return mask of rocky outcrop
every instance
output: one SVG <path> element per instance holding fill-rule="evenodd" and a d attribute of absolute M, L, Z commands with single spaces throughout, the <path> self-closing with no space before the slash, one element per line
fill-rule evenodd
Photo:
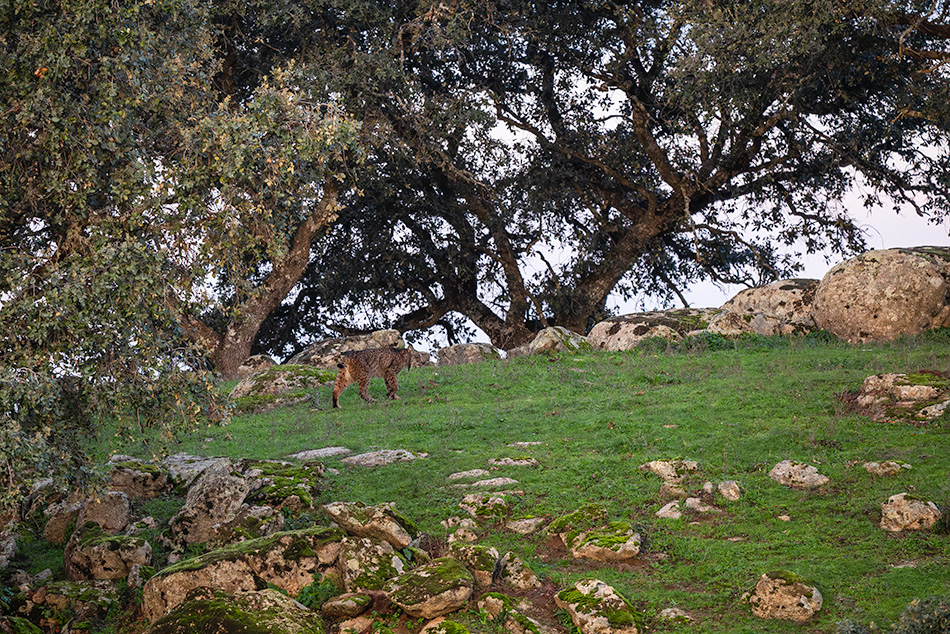
<path fill-rule="evenodd" d="M 128 496 L 122 492 L 106 491 L 84 501 L 77 516 L 77 525 L 81 525 L 91 521 L 97 523 L 106 533 L 116 534 L 125 529 L 129 522 L 130 504 Z"/>
<path fill-rule="evenodd" d="M 417 528 L 403 515 L 397 511 L 394 504 L 388 503 L 371 506 L 358 502 L 353 503 L 337 502 L 324 505 L 323 509 L 332 520 L 352 535 L 363 537 L 372 537 L 386 541 L 396 548 L 401 549 L 407 547 L 418 534 Z"/>
<path fill-rule="evenodd" d="M 290 365 L 306 365 L 335 371 L 339 356 L 346 352 L 375 348 L 383 348 L 391 346 L 402 348 L 406 346 L 400 332 L 396 330 L 379 330 L 366 335 L 360 335 L 341 338 L 334 338 L 321 340 L 308 345 L 304 350 L 290 358 L 286 363 Z"/>
<path fill-rule="evenodd" d="M 661 337 L 673 341 L 677 341 L 693 332 L 705 330 L 713 317 L 721 311 L 717 309 L 680 309 L 676 310 L 646 312 L 609 318 L 595 325 L 587 336 L 589 342 L 595 349 L 608 350 L 627 350 L 635 348 L 644 338 Z"/>
<path fill-rule="evenodd" d="M 863 382 L 860 390 L 853 401 L 859 412 L 876 419 L 903 420 L 910 422 L 928 421 L 937 418 L 950 406 L 950 378 L 945 374 L 931 370 L 925 370 L 917 373 L 888 373 L 869 376 Z"/>
<path fill-rule="evenodd" d="M 279 533 L 269 537 L 261 538 L 230 545 L 170 566 L 149 579 L 143 589 L 143 609 L 145 617 L 153 622 L 184 602 L 189 591 L 200 587 L 209 587 L 229 593 L 247 592 L 271 584 L 293 596 L 297 595 L 302 588 L 312 583 L 315 576 L 336 565 L 340 552 L 340 543 L 344 536 L 342 530 L 319 527 L 311 529 Z"/>
<path fill-rule="evenodd" d="M 229 463 L 225 461 L 216 463 L 204 471 L 189 490 L 184 507 L 170 520 L 170 542 L 181 549 L 188 544 L 206 542 L 215 536 L 215 526 L 235 519 L 250 488 L 248 481 L 242 477 L 232 474 Z"/>
<path fill-rule="evenodd" d="M 901 493 L 892 496 L 882 504 L 882 518 L 879 526 L 886 531 L 897 532 L 908 530 L 925 530 L 931 528 L 942 516 L 941 512 L 933 502 L 916 498 L 907 493 Z"/>
<path fill-rule="evenodd" d="M 679 483 L 690 473 L 696 472 L 698 468 L 697 461 L 678 459 L 671 460 L 654 460 L 639 466 L 639 471 L 651 473 L 658 476 L 666 482 Z"/>
<path fill-rule="evenodd" d="M 276 365 L 242 380 L 232 389 L 230 396 L 240 411 L 264 411 L 279 406 L 285 406 L 304 401 L 310 397 L 311 391 L 318 387 L 332 385 L 336 375 L 336 370 L 321 369 L 299 364 L 295 365 Z"/>
<path fill-rule="evenodd" d="M 804 623 L 813 617 L 822 607 L 823 599 L 818 589 L 805 583 L 803 579 L 792 573 L 781 571 L 762 575 L 748 600 L 751 605 L 753 614 L 759 618 L 789 620 L 799 623 Z"/>
<path fill-rule="evenodd" d="M 147 630 L 147 634 L 191 634 L 199 630 L 211 631 L 210 625 L 233 634 L 250 634 L 260 632 L 272 634 L 322 634 L 325 630 L 320 615 L 278 591 L 269 589 L 251 591 L 234 594 L 208 588 L 197 588 L 190 591 L 176 608 L 156 622 Z M 197 624 L 208 624 L 204 628 Z"/>
<path fill-rule="evenodd" d="M 123 493 L 131 499 L 150 499 L 159 496 L 169 488 L 170 484 L 167 472 L 159 466 L 150 464 L 127 456 L 120 460 L 114 459 L 110 461 L 109 486 L 110 490 Z"/>
<path fill-rule="evenodd" d="M 341 564 L 343 587 L 348 592 L 381 590 L 390 579 L 408 570 L 408 564 L 404 556 L 396 551 L 389 542 L 373 537 L 363 537 L 347 536 L 341 540 L 340 560 Z"/>
<path fill-rule="evenodd" d="M 815 293 L 814 314 L 816 325 L 849 342 L 882 341 L 894 339 L 901 335 L 914 335 L 926 330 L 950 325 L 950 305 L 947 300 L 950 289 L 950 247 L 918 247 L 911 249 L 895 249 L 871 251 L 833 267 L 823 278 Z"/>
<path fill-rule="evenodd" d="M 496 360 L 501 358 L 501 354 L 499 350 L 490 344 L 482 343 L 469 343 L 467 344 L 459 344 L 439 349 L 436 354 L 439 366 L 449 366 L 462 365 L 481 362 L 488 360 Z"/>
<path fill-rule="evenodd" d="M 236 372 L 235 378 L 240 379 L 244 379 L 252 375 L 260 373 L 277 364 L 275 360 L 266 355 L 253 355 L 243 362 Z"/>

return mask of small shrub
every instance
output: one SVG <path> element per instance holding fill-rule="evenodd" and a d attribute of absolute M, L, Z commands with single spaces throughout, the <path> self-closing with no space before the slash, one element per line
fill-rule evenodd
<path fill-rule="evenodd" d="M 341 590 L 331 581 L 315 581 L 315 582 L 301 589 L 296 600 L 312 610 L 319 611 L 326 601 L 340 594 Z"/>

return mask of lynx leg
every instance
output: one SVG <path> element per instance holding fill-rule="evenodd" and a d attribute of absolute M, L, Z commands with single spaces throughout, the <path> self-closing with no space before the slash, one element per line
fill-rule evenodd
<path fill-rule="evenodd" d="M 339 396 L 352 381 L 346 368 L 345 367 L 340 369 L 333 389 L 332 398 L 333 408 L 342 408 L 339 404 Z"/>
<path fill-rule="evenodd" d="M 396 394 L 398 388 L 398 384 L 397 379 L 395 375 L 391 377 L 384 377 L 385 382 L 387 387 L 387 398 L 394 400 L 401 400 Z"/>
<path fill-rule="evenodd" d="M 368 403 L 373 403 L 376 401 L 368 394 L 368 389 L 370 381 L 369 376 L 359 378 L 358 382 L 359 392 L 364 401 Z"/>

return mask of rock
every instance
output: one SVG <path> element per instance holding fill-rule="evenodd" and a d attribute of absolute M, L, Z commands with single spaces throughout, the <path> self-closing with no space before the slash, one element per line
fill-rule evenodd
<path fill-rule="evenodd" d="M 488 493 L 474 493 L 465 496 L 458 506 L 466 511 L 475 519 L 480 521 L 485 520 L 490 520 L 503 517 L 508 514 L 508 501 L 503 493 L 490 494 Z"/>
<path fill-rule="evenodd" d="M 686 508 L 700 513 L 721 513 L 722 510 L 714 506 L 706 504 L 699 498 L 690 497 L 685 500 L 684 505 Z"/>
<path fill-rule="evenodd" d="M 779 463 L 770 471 L 769 476 L 775 481 L 785 486 L 802 489 L 820 487 L 829 483 L 830 479 L 819 473 L 816 467 L 791 460 L 786 460 Z"/>
<path fill-rule="evenodd" d="M 410 462 L 419 459 L 426 458 L 429 454 L 415 451 L 401 450 L 380 450 L 366 453 L 342 459 L 342 462 L 349 465 L 370 467 L 377 466 L 383 466 L 399 462 Z"/>
<path fill-rule="evenodd" d="M 335 502 L 323 506 L 324 510 L 330 518 L 350 534 L 363 537 L 374 537 L 389 542 L 394 548 L 401 549 L 406 547 L 418 536 L 418 530 L 413 523 L 398 511 L 393 503 L 385 503 L 372 506 L 367 506 L 360 502 L 351 503 L 343 502 Z"/>
<path fill-rule="evenodd" d="M 523 518 L 509 521 L 505 525 L 507 529 L 519 534 L 526 535 L 532 534 L 536 532 L 545 524 L 546 520 L 540 517 L 536 517 L 532 518 Z"/>
<path fill-rule="evenodd" d="M 206 542 L 216 535 L 215 525 L 234 521 L 250 489 L 247 479 L 232 474 L 228 461 L 219 461 L 204 470 L 189 490 L 183 507 L 169 522 L 170 542 L 181 549 L 188 544 Z"/>
<path fill-rule="evenodd" d="M 343 447 L 325 447 L 325 448 L 310 450 L 304 450 L 293 454 L 287 457 L 289 458 L 302 461 L 307 461 L 320 460 L 328 457 L 352 453 L 350 449 Z"/>
<path fill-rule="evenodd" d="M 233 594 L 210 588 L 196 588 L 187 594 L 180 605 L 156 622 L 147 630 L 146 634 L 191 634 L 197 631 L 225 631 L 231 634 L 257 634 L 264 632 L 271 634 L 315 634 L 324 632 L 324 625 L 320 616 L 293 599 L 273 589 L 266 589 Z"/>
<path fill-rule="evenodd" d="M 103 619 L 112 607 L 118 604 L 119 597 L 115 582 L 108 580 L 84 580 L 82 581 L 54 581 L 38 589 L 32 596 L 32 600 L 43 616 L 47 632 L 72 631 L 70 625 L 82 623 L 95 623 Z"/>
<path fill-rule="evenodd" d="M 690 495 L 678 482 L 664 481 L 661 485 L 659 491 L 659 496 L 661 500 L 686 499 Z"/>
<path fill-rule="evenodd" d="M 234 466 L 234 470 L 247 480 L 249 485 L 249 492 L 245 501 L 249 503 L 264 504 L 283 509 L 289 507 L 293 510 L 312 509 L 315 502 L 324 486 L 325 467 L 320 463 L 310 463 L 302 465 L 280 461 L 243 459 Z"/>
<path fill-rule="evenodd" d="M 609 517 L 605 506 L 597 504 L 590 504 L 571 513 L 557 518 L 551 522 L 545 530 L 548 536 L 559 536 L 568 548 L 567 536 L 570 533 L 578 533 L 582 531 L 588 531 L 607 523 Z"/>
<path fill-rule="evenodd" d="M 698 465 L 696 461 L 676 459 L 674 460 L 658 460 L 649 462 L 644 464 L 639 467 L 639 471 L 652 473 L 661 477 L 664 481 L 676 483 L 681 481 L 688 473 L 697 471 Z"/>
<path fill-rule="evenodd" d="M 852 343 L 890 340 L 902 335 L 914 335 L 926 330 L 950 325 L 950 307 L 947 303 L 950 247 L 918 247 L 911 249 L 894 249 L 870 251 L 835 266 L 825 275 L 816 291 L 814 306 L 816 326 Z"/>
<path fill-rule="evenodd" d="M 537 334 L 531 342 L 508 351 L 508 358 L 514 358 L 520 356 L 528 356 L 538 354 L 548 354 L 560 352 L 571 353 L 593 349 L 587 338 L 560 326 L 544 328 Z"/>
<path fill-rule="evenodd" d="M 120 462 L 110 461 L 109 488 L 114 491 L 123 493 L 132 499 L 148 499 L 160 496 L 170 485 L 167 472 L 158 466 L 147 464 L 139 460 L 129 460 Z"/>
<path fill-rule="evenodd" d="M 70 535 L 69 531 L 75 527 L 77 517 L 82 506 L 81 502 L 71 503 L 67 501 L 62 501 L 54 504 L 47 508 L 46 513 L 50 516 L 44 529 L 44 539 L 51 544 L 57 545 L 62 544 L 68 539 Z"/>
<path fill-rule="evenodd" d="M 4 524 L 0 530 L 0 571 L 7 567 L 17 552 L 17 534 L 16 532 L 18 524 L 16 521 L 11 521 Z"/>
<path fill-rule="evenodd" d="M 448 478 L 450 480 L 467 479 L 483 477 L 489 475 L 489 472 L 483 469 L 475 469 L 467 471 L 457 472 L 449 475 Z"/>
<path fill-rule="evenodd" d="M 207 537 L 208 548 L 217 548 L 230 544 L 272 535 L 282 530 L 285 522 L 283 514 L 271 506 L 254 506 L 242 505 L 236 512 L 232 518 L 212 525 L 209 529 Z"/>
<path fill-rule="evenodd" d="M 499 554 L 496 548 L 456 542 L 450 545 L 449 555 L 462 563 L 473 575 L 476 590 L 485 589 L 491 585 L 499 560 Z"/>
<path fill-rule="evenodd" d="M 440 558 L 405 573 L 389 581 L 386 590 L 390 600 L 414 618 L 431 619 L 451 613 L 462 607 L 471 597 L 475 578 L 460 562 L 452 558 Z"/>
<path fill-rule="evenodd" d="M 240 365 L 235 374 L 235 378 L 242 380 L 252 375 L 257 374 L 277 365 L 276 361 L 267 355 L 252 355 Z"/>
<path fill-rule="evenodd" d="M 535 620 L 523 614 L 522 611 L 531 607 L 523 601 L 500 593 L 491 592 L 485 594 L 478 600 L 477 607 L 492 623 L 501 624 L 510 634 L 545 634 L 550 631 Z"/>
<path fill-rule="evenodd" d="M 417 634 L 470 634 L 470 630 L 465 626 L 459 623 L 447 619 L 443 617 L 439 617 L 426 624 Z"/>
<path fill-rule="evenodd" d="M 798 576 L 788 572 L 775 572 L 762 575 L 749 599 L 753 614 L 760 618 L 790 620 L 800 624 L 809 620 L 821 609 L 823 602 L 822 596 L 818 589 L 808 585 Z"/>
<path fill-rule="evenodd" d="M 172 484 L 176 489 L 187 490 L 204 471 L 211 467 L 220 463 L 230 465 L 230 461 L 226 458 L 214 457 L 202 457 L 181 453 L 164 458 L 161 463 L 162 467 L 166 469 Z"/>
<path fill-rule="evenodd" d="M 864 381 L 855 402 L 862 412 L 876 419 L 884 417 L 894 419 L 931 420 L 942 414 L 950 401 L 946 400 L 950 392 L 950 378 L 940 373 L 929 371 L 922 371 L 914 374 L 888 373 L 867 377 Z"/>
<path fill-rule="evenodd" d="M 343 530 L 317 527 L 311 529 L 279 533 L 275 535 L 234 544 L 174 564 L 160 571 L 146 582 L 143 591 L 143 616 L 153 622 L 183 602 L 190 590 L 205 586 L 232 594 L 256 590 L 260 586 L 271 584 L 295 597 L 301 589 L 314 581 L 314 575 L 319 575 L 337 564 L 344 535 Z"/>
<path fill-rule="evenodd" d="M 882 503 L 882 517 L 880 525 L 882 529 L 893 532 L 908 530 L 925 530 L 930 528 L 941 518 L 942 514 L 933 502 L 913 498 L 907 493 L 900 493 L 889 498 L 886 502 Z"/>
<path fill-rule="evenodd" d="M 863 465 L 866 471 L 870 474 L 881 477 L 884 477 L 897 475 L 904 471 L 912 468 L 910 464 L 894 461 L 886 461 L 881 463 L 875 462 L 868 462 Z"/>
<path fill-rule="evenodd" d="M 356 593 L 345 593 L 331 598 L 330 598 L 321 606 L 321 613 L 331 618 L 353 618 L 365 612 L 373 603 L 372 597 L 366 594 Z"/>
<path fill-rule="evenodd" d="M 682 609 L 673 607 L 674 608 L 666 608 L 657 612 L 657 618 L 661 620 L 667 621 L 690 622 L 694 620 L 689 614 L 689 613 Z"/>
<path fill-rule="evenodd" d="M 588 335 L 588 340 L 595 349 L 610 350 L 631 350 L 646 338 L 661 337 L 675 342 L 695 331 L 707 329 L 711 319 L 721 311 L 717 309 L 681 309 L 666 311 L 656 311 L 633 314 L 610 318 L 595 325 Z"/>
<path fill-rule="evenodd" d="M 621 563 L 636 559 L 640 551 L 641 536 L 633 528 L 629 522 L 612 522 L 603 527 L 577 533 L 561 534 L 566 546 L 574 558 L 585 559 L 607 563 Z"/>
<path fill-rule="evenodd" d="M 738 501 L 741 497 L 741 489 L 737 481 L 732 480 L 721 482 L 717 485 L 717 489 L 720 495 L 726 499 L 732 501 Z"/>
<path fill-rule="evenodd" d="M 308 345 L 304 350 L 290 358 L 286 363 L 292 365 L 309 365 L 324 369 L 330 369 L 335 370 L 338 357 L 345 352 L 375 348 L 384 348 L 394 345 L 400 348 L 407 347 L 399 332 L 395 330 L 379 330 L 366 335 L 359 335 L 342 338 L 333 338 L 321 340 Z"/>
<path fill-rule="evenodd" d="M 64 557 L 66 578 L 71 581 L 98 579 L 121 579 L 127 577 L 133 565 L 146 566 L 151 564 L 152 556 L 152 546 L 145 540 L 138 537 L 108 535 L 94 522 L 88 522 L 73 532 L 65 548 Z"/>
<path fill-rule="evenodd" d="M 534 572 L 519 558 L 509 552 L 501 559 L 501 578 L 509 585 L 514 588 L 522 590 L 527 590 L 540 587 L 542 585 L 540 580 Z"/>
<path fill-rule="evenodd" d="M 540 463 L 533 457 L 515 458 L 505 457 L 507 458 L 492 458 L 488 460 L 489 465 L 496 468 L 509 467 L 539 467 Z"/>
<path fill-rule="evenodd" d="M 667 519 L 679 519 L 682 517 L 682 513 L 679 508 L 681 503 L 677 500 L 668 503 L 655 513 L 656 517 Z"/>
<path fill-rule="evenodd" d="M 819 281 L 814 279 L 791 279 L 774 282 L 763 286 L 741 291 L 722 306 L 722 310 L 732 314 L 752 317 L 761 316 L 777 322 L 778 327 L 775 332 L 762 334 L 787 334 L 815 329 L 813 306 Z M 710 330 L 714 331 L 713 320 L 710 324 Z"/>
<path fill-rule="evenodd" d="M 231 390 L 230 397 L 240 411 L 265 411 L 274 407 L 292 404 L 308 399 L 312 390 L 320 386 L 328 386 L 333 384 L 337 374 L 335 370 L 320 369 L 307 365 L 294 365 L 289 364 L 273 366 L 262 372 L 249 376 L 241 381 Z"/>
<path fill-rule="evenodd" d="M 404 557 L 394 549 L 390 543 L 381 539 L 372 537 L 356 537 L 348 536 L 341 541 L 340 564 L 344 589 L 349 592 L 380 590 L 384 588 L 388 581 L 406 571 L 409 567 Z"/>
<path fill-rule="evenodd" d="M 106 491 L 83 502 L 77 516 L 77 525 L 81 525 L 91 521 L 96 523 L 106 532 L 110 534 L 116 534 L 127 527 L 129 520 L 130 504 L 128 496 L 120 492 Z"/>
<path fill-rule="evenodd" d="M 782 323 L 777 318 L 759 313 L 755 314 L 749 314 L 727 311 L 714 316 L 706 331 L 729 337 L 737 337 L 744 334 L 754 334 L 766 336 L 772 336 L 782 334 Z"/>
<path fill-rule="evenodd" d="M 470 484 L 461 484 L 455 486 L 462 487 L 472 487 L 489 488 L 506 487 L 518 484 L 518 481 L 514 479 L 506 477 L 498 477 L 489 479 L 477 481 Z"/>
<path fill-rule="evenodd" d="M 469 343 L 467 344 L 459 344 L 439 349 L 436 353 L 439 366 L 454 366 L 482 362 L 488 360 L 494 360 L 502 358 L 499 350 L 490 344 L 482 343 Z"/>
<path fill-rule="evenodd" d="M 609 585 L 597 579 L 588 579 L 576 582 L 573 587 L 562 591 L 555 596 L 555 604 L 566 611 L 574 624 L 582 634 L 638 634 L 642 616 L 621 596 Z"/>

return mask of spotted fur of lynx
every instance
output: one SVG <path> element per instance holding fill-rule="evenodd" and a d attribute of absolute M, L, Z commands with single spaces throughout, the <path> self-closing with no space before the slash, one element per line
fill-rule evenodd
<path fill-rule="evenodd" d="M 343 360 L 337 364 L 339 369 L 332 395 L 333 408 L 340 408 L 339 397 L 348 385 L 355 382 L 358 386 L 360 396 L 368 403 L 376 402 L 368 393 L 370 378 L 379 377 L 384 379 L 387 389 L 387 398 L 398 399 L 396 392 L 398 388 L 397 375 L 402 369 L 411 367 L 411 347 L 399 349 L 391 346 L 383 348 L 373 348 L 343 353 Z"/>

